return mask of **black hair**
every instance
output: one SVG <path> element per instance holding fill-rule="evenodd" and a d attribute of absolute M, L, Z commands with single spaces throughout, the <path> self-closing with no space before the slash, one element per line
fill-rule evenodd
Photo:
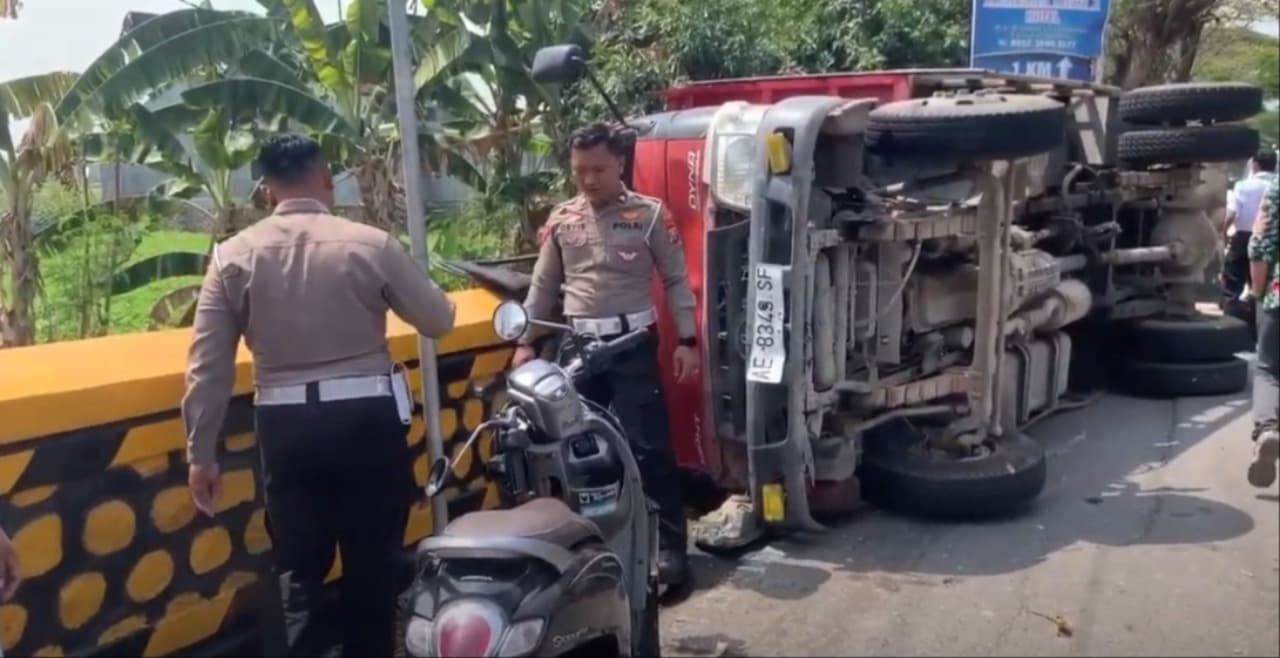
<path fill-rule="evenodd" d="M 1277 156 L 1276 151 L 1264 148 L 1258 151 L 1254 158 L 1254 160 L 1260 170 L 1272 172 L 1276 170 L 1277 164 Z"/>
<path fill-rule="evenodd" d="M 255 162 L 256 168 L 269 184 L 273 182 L 287 184 L 295 183 L 322 163 L 322 155 L 319 143 L 310 137 L 296 134 L 283 134 L 270 137 L 261 147 Z"/>
<path fill-rule="evenodd" d="M 591 149 L 604 145 L 611 154 L 620 157 L 626 156 L 626 149 L 616 133 L 608 124 L 601 122 L 595 122 L 579 128 L 573 132 L 569 139 L 569 147 L 574 150 L 584 150 Z"/>

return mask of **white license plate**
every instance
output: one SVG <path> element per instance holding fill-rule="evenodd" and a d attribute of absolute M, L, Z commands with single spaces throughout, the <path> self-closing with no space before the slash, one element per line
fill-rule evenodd
<path fill-rule="evenodd" d="M 783 281 L 788 267 L 775 265 L 760 265 L 755 268 L 754 284 L 756 292 L 755 307 L 751 309 L 752 316 L 750 337 L 750 352 L 747 375 L 747 381 L 775 384 L 781 383 L 786 359 L 784 329 L 786 314 Z"/>

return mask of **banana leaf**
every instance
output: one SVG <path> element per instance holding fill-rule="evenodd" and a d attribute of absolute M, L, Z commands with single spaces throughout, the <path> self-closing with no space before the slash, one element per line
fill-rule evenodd
<path fill-rule="evenodd" d="M 246 12 L 222 11 L 195 8 L 169 12 L 155 16 L 126 33 L 104 51 L 85 69 L 74 87 L 62 97 L 56 109 L 60 121 L 68 121 L 93 94 L 114 75 L 145 52 L 179 35 L 187 35 L 191 39 L 199 39 L 198 28 L 237 19 L 262 19 Z M 199 48 L 199 43 L 193 40 L 190 45 L 193 50 Z"/>
<path fill-rule="evenodd" d="M 208 110 L 223 109 L 234 122 L 252 119 L 267 123 L 286 117 L 316 132 L 353 136 L 355 129 L 344 117 L 333 111 L 327 103 L 303 90 L 271 80 L 260 78 L 230 78 L 204 84 L 184 91 L 181 97 L 188 106 Z"/>
<path fill-rule="evenodd" d="M 171 38 L 148 49 L 114 73 L 95 90 L 91 101 L 86 99 L 86 107 L 100 110 L 109 116 L 118 114 L 141 97 L 175 80 L 186 80 L 198 69 L 219 62 L 229 63 L 237 61 L 242 54 L 254 48 L 277 39 L 280 33 L 280 24 L 268 18 L 253 17 L 232 19 L 197 28 Z"/>
<path fill-rule="evenodd" d="M 208 254 L 189 252 L 169 252 L 144 259 L 125 268 L 115 274 L 112 279 L 111 295 L 123 294 L 162 279 L 178 276 L 204 275 L 209 259 Z"/>

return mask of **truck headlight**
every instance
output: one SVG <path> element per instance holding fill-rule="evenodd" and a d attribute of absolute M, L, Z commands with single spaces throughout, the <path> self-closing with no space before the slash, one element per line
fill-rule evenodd
<path fill-rule="evenodd" d="M 758 156 L 756 146 L 756 133 L 766 106 L 738 101 L 724 104 L 715 114 L 707 134 L 705 150 L 707 167 L 706 178 L 712 196 L 717 204 L 742 211 L 750 210 L 754 172 Z"/>

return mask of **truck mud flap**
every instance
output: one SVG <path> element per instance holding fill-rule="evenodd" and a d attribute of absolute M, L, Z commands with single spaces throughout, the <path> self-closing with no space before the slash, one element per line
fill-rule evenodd
<path fill-rule="evenodd" d="M 748 242 L 750 235 L 750 222 L 745 220 L 736 224 L 711 230 L 706 233 L 706 281 L 715 283 L 706 288 L 706 334 L 709 338 L 708 360 L 714 428 L 720 440 L 742 441 L 745 432 L 747 413 L 741 401 L 746 398 L 746 337 L 748 316 L 745 311 L 748 280 Z"/>
<path fill-rule="evenodd" d="M 806 394 L 812 375 L 805 344 L 812 312 L 805 292 L 814 271 L 806 230 L 818 137 L 825 119 L 849 100 L 824 96 L 801 96 L 783 100 L 766 111 L 757 133 L 757 159 L 751 212 L 750 263 L 747 307 L 752 315 L 748 339 L 755 340 L 762 287 L 780 279 L 785 317 L 783 343 L 787 348 L 780 382 L 747 381 L 746 403 L 748 418 L 746 427 L 752 496 L 767 525 L 782 530 L 824 530 L 812 517 L 807 492 L 814 475 L 812 447 L 804 415 Z M 772 152 L 787 161 L 781 172 L 773 172 L 768 155 Z"/>

